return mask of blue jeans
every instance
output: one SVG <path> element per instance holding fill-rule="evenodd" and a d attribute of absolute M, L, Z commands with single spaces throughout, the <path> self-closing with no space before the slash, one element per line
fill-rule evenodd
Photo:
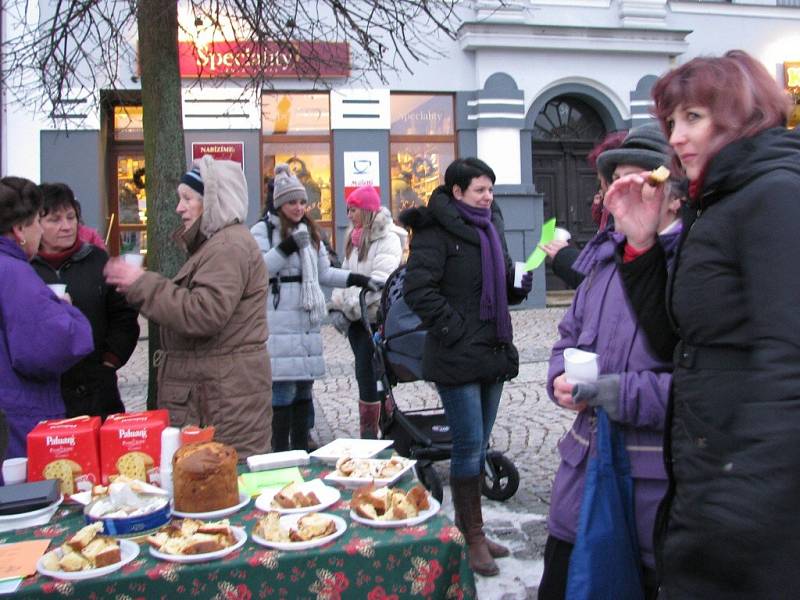
<path fill-rule="evenodd" d="M 450 468 L 451 477 L 464 478 L 479 475 L 484 464 L 486 456 L 486 449 L 499 406 L 503 387 L 502 383 L 478 383 L 454 386 L 436 385 L 444 408 L 452 436 L 452 448 Z"/>
<path fill-rule="evenodd" d="M 272 383 L 272 405 L 280 407 L 288 406 L 292 404 L 296 401 L 307 400 L 312 400 L 313 379 L 308 381 L 276 381 Z"/>

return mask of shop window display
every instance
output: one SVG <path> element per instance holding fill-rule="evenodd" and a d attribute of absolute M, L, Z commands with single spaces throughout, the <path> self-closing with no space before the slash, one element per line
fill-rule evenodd
<path fill-rule="evenodd" d="M 444 169 L 455 159 L 454 114 L 452 95 L 410 94 L 392 94 L 391 101 L 390 160 L 391 176 L 391 208 L 395 218 L 404 209 L 425 204 L 433 190 L 444 181 Z"/>
<path fill-rule="evenodd" d="M 147 211 L 146 206 L 143 121 L 143 108 L 136 97 L 126 98 L 123 104 L 108 106 L 107 116 L 109 127 L 109 159 L 116 176 L 112 175 L 109 186 L 108 219 L 108 243 L 111 254 L 139 253 L 146 254 L 147 248 Z"/>
<path fill-rule="evenodd" d="M 144 177 L 145 177 L 144 160 L 141 155 L 119 155 L 117 159 L 117 192 L 118 208 L 117 213 L 120 242 L 119 250 L 121 254 L 128 253 L 146 253 L 146 201 Z"/>
<path fill-rule="evenodd" d="M 128 105 L 114 107 L 114 139 L 117 141 L 143 141 L 143 110 L 142 106 Z"/>
<path fill-rule="evenodd" d="M 331 183 L 331 172 L 330 143 L 285 143 L 277 144 L 267 143 L 263 144 L 263 172 L 265 187 L 274 175 L 275 164 L 286 162 L 305 188 L 308 198 L 307 212 L 311 218 L 319 222 L 320 226 L 330 232 L 333 219 Z M 263 196 L 266 198 L 266 188 Z"/>
<path fill-rule="evenodd" d="M 444 182 L 444 170 L 455 158 L 454 145 L 450 143 L 394 142 L 391 145 L 391 179 L 392 209 L 395 216 L 402 210 L 425 204 L 435 188 Z"/>
<path fill-rule="evenodd" d="M 307 212 L 331 238 L 333 234 L 334 213 L 332 203 L 330 107 L 328 94 L 320 93 L 267 93 L 262 96 L 262 173 L 264 184 L 262 199 L 266 201 L 266 187 L 274 175 L 275 164 L 286 162 L 306 189 L 308 199 Z"/>
<path fill-rule="evenodd" d="M 271 93 L 262 95 L 262 132 L 264 136 L 281 135 L 321 135 L 328 136 L 330 132 L 330 112 L 328 94 L 298 93 L 281 94 Z"/>
<path fill-rule="evenodd" d="M 788 127 L 792 128 L 800 126 L 800 62 L 786 62 L 784 65 L 784 79 L 787 92 L 793 101 L 792 110 L 789 117 Z"/>

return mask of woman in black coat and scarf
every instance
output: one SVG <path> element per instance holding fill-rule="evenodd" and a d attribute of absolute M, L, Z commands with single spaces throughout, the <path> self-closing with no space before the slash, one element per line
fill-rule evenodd
<path fill-rule="evenodd" d="M 66 284 L 66 291 L 73 305 L 83 313 L 91 324 L 95 350 L 65 373 L 60 380 L 67 418 L 83 415 L 106 417 L 111 414 L 125 411 L 118 388 L 116 371 L 127 362 L 136 347 L 139 334 L 138 313 L 117 290 L 105 283 L 103 269 L 109 257 L 105 251 L 93 245 L 81 241 L 78 235 L 80 208 L 71 189 L 65 184 L 44 184 L 39 187 L 44 198 L 41 219 L 43 233 L 39 252 L 32 261 L 33 267 L 46 284 Z"/>
<path fill-rule="evenodd" d="M 474 571 L 487 577 L 500 572 L 493 558 L 509 555 L 508 549 L 485 538 L 481 508 L 481 483 L 486 449 L 499 405 L 504 382 L 518 374 L 518 353 L 512 342 L 512 327 L 508 305 L 522 302 L 532 287 L 532 273 L 524 274 L 521 288 L 513 288 L 513 269 L 504 238 L 504 226 L 501 211 L 493 201 L 494 171 L 477 157 L 454 160 L 445 172 L 445 184 L 434 191 L 426 207 L 410 209 L 401 214 L 401 222 L 413 231 L 404 289 L 405 299 L 428 329 L 422 363 L 424 380 L 435 382 L 443 404 L 453 438 L 450 473 L 456 520 L 468 543 L 470 564 Z"/>
<path fill-rule="evenodd" d="M 790 102 L 762 64 L 740 51 L 731 51 L 719 58 L 699 57 L 664 75 L 654 86 L 655 112 L 690 182 L 690 209 L 685 216 L 681 244 L 669 275 L 654 231 L 657 203 L 644 200 L 645 173 L 627 175 L 612 184 L 605 201 L 619 228 L 627 232 L 621 271 L 631 301 L 655 351 L 666 357 L 675 352 L 672 391 L 665 430 L 665 459 L 670 485 L 656 524 L 656 562 L 662 582 L 660 598 L 777 599 L 797 597 L 797 569 L 800 559 L 800 443 L 800 326 L 798 262 L 800 250 L 800 131 L 785 129 Z"/>

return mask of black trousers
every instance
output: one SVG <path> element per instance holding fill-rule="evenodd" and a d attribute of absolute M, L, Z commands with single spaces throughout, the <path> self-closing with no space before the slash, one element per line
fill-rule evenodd
<path fill-rule="evenodd" d="M 354 354 L 355 362 L 355 372 L 359 393 L 360 400 L 372 403 L 380 400 L 377 390 L 377 381 L 373 361 L 374 349 L 370 334 L 359 320 L 358 322 L 352 322 L 347 332 L 347 336 Z"/>
<path fill-rule="evenodd" d="M 544 570 L 538 591 L 538 600 L 564 600 L 566 591 L 568 570 L 573 544 L 548 535 L 544 553 Z M 658 585 L 655 571 L 643 566 L 643 583 L 645 600 L 656 600 L 658 593 Z"/>

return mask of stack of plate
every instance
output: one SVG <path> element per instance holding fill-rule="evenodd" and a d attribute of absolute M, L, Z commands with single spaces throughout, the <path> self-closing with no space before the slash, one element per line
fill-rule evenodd
<path fill-rule="evenodd" d="M 47 524 L 58 509 L 63 499 L 63 495 L 55 502 L 42 508 L 28 512 L 10 515 L 0 515 L 0 532 L 4 532 Z"/>

